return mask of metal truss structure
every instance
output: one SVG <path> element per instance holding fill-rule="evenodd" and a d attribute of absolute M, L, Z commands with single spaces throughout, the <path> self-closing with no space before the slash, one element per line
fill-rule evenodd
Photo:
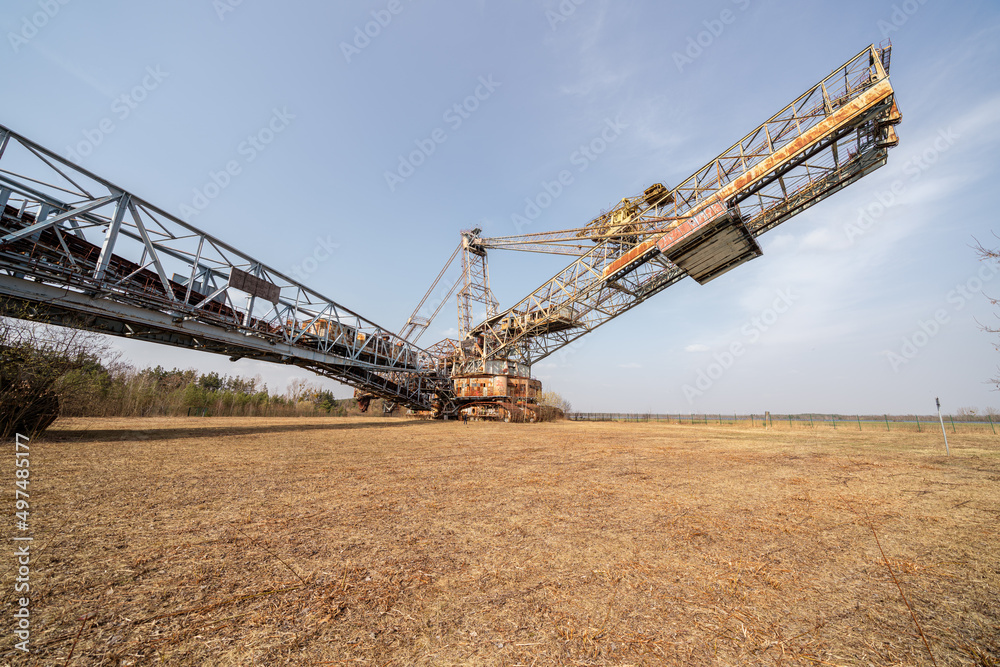
<path fill-rule="evenodd" d="M 890 48 L 871 45 L 676 187 L 656 184 L 578 229 L 499 238 L 482 238 L 478 229 L 463 232 L 461 242 L 398 336 L 231 246 L 0 125 L 0 313 L 197 350 L 299 366 L 355 387 L 365 402 L 376 396 L 415 409 L 449 415 L 481 394 L 476 374 L 529 377 L 531 365 L 690 275 L 703 284 L 762 253 L 755 238 L 885 164 L 888 150 L 898 142 L 893 127 L 901 119 L 888 78 Z M 554 253 L 576 257 L 568 266 L 513 306 L 501 312 L 490 288 L 486 251 L 499 249 Z M 425 350 L 415 344 L 460 284 L 446 285 L 431 315 L 429 300 L 459 253 L 463 271 L 458 295 L 460 340 L 446 339 Z M 466 376 L 470 395 L 455 396 L 454 376 Z M 526 397 L 528 389 L 518 385 L 499 398 Z M 485 306 L 485 319 L 474 326 L 473 303 Z"/>
<path fill-rule="evenodd" d="M 514 306 L 480 323 L 469 332 L 479 353 L 453 359 L 460 373 L 484 372 L 498 360 L 515 360 L 527 367 L 636 306 L 689 275 L 702 284 L 761 254 L 755 238 L 884 165 L 889 148 L 899 143 L 893 128 L 901 119 L 888 77 L 891 46 L 869 46 L 673 189 L 656 184 L 639 196 L 627 198 L 583 228 L 518 236 L 475 239 L 469 250 L 484 255 L 488 248 L 575 255 L 577 259 Z M 468 346 L 443 341 L 431 350 L 463 349 Z"/>
<path fill-rule="evenodd" d="M 487 319 L 495 316 L 499 303 L 490 289 L 486 253 L 477 243 L 480 228 L 462 232 L 462 288 L 458 294 L 459 337 L 463 340 L 467 337 L 473 326 L 473 303 L 479 303 L 485 307 Z"/>
<path fill-rule="evenodd" d="M 7 128 L 0 125 L 0 313 L 224 355 L 298 366 L 415 409 L 429 410 L 451 391 L 451 381 L 435 356 L 226 243 L 190 225 L 137 196 L 77 166 Z"/>
<path fill-rule="evenodd" d="M 442 298 L 438 299 L 433 312 L 429 315 L 423 314 L 434 291 L 441 282 L 453 262 L 463 249 L 462 243 L 455 250 L 409 318 L 399 334 L 403 338 L 416 343 L 440 312 L 445 303 L 449 301 L 454 294 L 459 282 L 454 282 L 446 288 L 446 292 Z"/>

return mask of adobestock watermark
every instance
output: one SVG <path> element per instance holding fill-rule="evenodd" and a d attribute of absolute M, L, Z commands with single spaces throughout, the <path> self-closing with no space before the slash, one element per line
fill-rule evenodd
<path fill-rule="evenodd" d="M 909 159 L 902 167 L 903 177 L 895 179 L 888 188 L 877 192 L 874 201 L 858 209 L 856 221 L 846 224 L 843 228 L 849 242 L 853 244 L 854 240 L 864 235 L 884 216 L 888 209 L 895 205 L 902 194 L 914 183 L 918 182 L 929 169 L 939 160 L 940 156 L 951 148 L 961 136 L 950 127 L 939 131 L 937 137 L 918 155 Z"/>
<path fill-rule="evenodd" d="M 339 47 L 347 63 L 351 63 L 353 58 L 371 45 L 373 40 L 379 37 L 382 33 L 405 8 L 402 0 L 390 0 L 384 9 L 371 11 L 372 20 L 367 22 L 362 26 L 355 26 L 352 42 L 341 41 Z"/>
<path fill-rule="evenodd" d="M 562 169 L 552 181 L 544 180 L 540 183 L 541 188 L 534 196 L 526 197 L 524 210 L 511 214 L 511 222 L 519 234 L 541 216 L 542 212 L 547 209 L 575 182 L 573 171 L 569 169 Z M 590 141 L 580 145 L 568 158 L 570 165 L 576 168 L 576 173 L 583 173 L 618 139 L 629 125 L 622 123 L 619 115 L 613 120 L 606 118 L 602 130 Z"/>
<path fill-rule="evenodd" d="M 333 241 L 329 234 L 325 238 L 319 235 L 316 239 L 316 243 L 312 251 L 291 267 L 290 272 L 293 277 L 299 281 L 304 282 L 318 270 L 319 266 L 333 257 L 336 250 L 340 248 L 340 244 Z"/>
<path fill-rule="evenodd" d="M 566 22 L 576 12 L 577 8 L 586 2 L 586 0 L 562 0 L 557 7 L 558 11 L 548 10 L 545 12 L 545 16 L 550 26 L 551 30 L 555 31 L 559 25 Z"/>
<path fill-rule="evenodd" d="M 901 367 L 909 363 L 951 322 L 952 314 L 961 311 L 977 294 L 981 294 L 984 284 L 994 278 L 998 272 L 997 267 L 991 264 L 984 264 L 977 272 L 964 283 L 955 286 L 945 297 L 945 302 L 951 305 L 951 309 L 940 307 L 926 320 L 918 320 L 917 326 L 912 333 L 902 338 L 900 346 L 897 350 L 882 351 L 893 372 L 898 373 Z"/>
<path fill-rule="evenodd" d="M 791 288 L 778 290 L 770 307 L 764 309 L 739 329 L 745 340 L 735 340 L 722 352 L 712 353 L 713 361 L 705 367 L 698 370 L 695 382 L 682 385 L 682 391 L 689 404 L 693 405 L 695 399 L 704 395 L 744 355 L 749 347 L 759 342 L 764 334 L 775 325 L 783 314 L 787 313 L 799 297 L 792 292 Z"/>
<path fill-rule="evenodd" d="M 71 0 L 38 0 L 37 5 L 40 11 L 22 17 L 21 26 L 18 32 L 8 32 L 8 40 L 15 54 L 41 31 L 60 11 L 62 7 L 68 4 Z"/>
<path fill-rule="evenodd" d="M 33 538 L 26 534 L 30 529 L 30 452 L 29 437 L 15 433 L 15 475 L 14 486 L 15 498 L 13 515 L 15 532 L 11 538 L 15 543 L 13 570 L 15 574 L 13 605 L 17 610 L 13 612 L 14 626 L 13 634 L 19 641 L 13 645 L 16 650 L 28 653 L 31 629 L 30 592 L 31 582 L 30 578 L 32 557 L 30 546 Z"/>
<path fill-rule="evenodd" d="M 686 46 L 683 51 L 674 51 L 672 55 L 674 63 L 679 73 L 683 73 L 685 67 L 693 63 L 705 53 L 725 31 L 726 27 L 736 22 L 737 14 L 732 10 L 727 8 L 721 11 L 717 18 L 707 19 L 701 22 L 705 29 L 698 32 L 694 35 L 688 37 Z M 730 0 L 741 12 L 749 8 L 752 0 Z"/>
<path fill-rule="evenodd" d="M 258 131 L 247 136 L 237 147 L 236 151 L 241 159 L 231 159 L 218 171 L 209 171 L 207 181 L 203 186 L 194 188 L 190 202 L 180 204 L 179 209 L 182 219 L 189 221 L 205 210 L 232 182 L 235 177 L 241 174 L 245 165 L 253 162 L 275 139 L 280 134 L 286 130 L 295 116 L 288 111 L 287 107 L 273 108 L 271 117 Z"/>
<path fill-rule="evenodd" d="M 224 21 L 227 14 L 233 12 L 242 4 L 243 0 L 213 0 L 213 7 L 220 21 Z"/>
<path fill-rule="evenodd" d="M 876 25 L 882 34 L 883 39 L 887 39 L 892 33 L 897 31 L 903 27 L 919 10 L 928 0 L 906 0 L 900 4 L 892 4 L 892 12 L 888 20 L 884 19 L 879 20 Z"/>
<path fill-rule="evenodd" d="M 169 75 L 158 66 L 147 66 L 142 80 L 128 91 L 115 98 L 110 107 L 111 114 L 99 120 L 95 127 L 82 130 L 82 140 L 66 147 L 65 157 L 75 163 L 80 164 L 83 159 L 91 155 L 97 147 L 101 145 L 105 139 L 117 129 L 116 121 L 123 122 L 130 116 Z"/>
<path fill-rule="evenodd" d="M 416 173 L 417 169 L 426 163 L 427 159 L 436 152 L 437 148 L 448 140 L 449 134 L 445 129 L 437 127 L 426 138 L 414 140 L 415 149 L 407 154 L 398 156 L 398 165 L 394 171 L 384 170 L 384 177 L 390 192 L 395 192 L 396 188 Z M 447 108 L 441 116 L 452 132 L 456 131 L 480 108 L 482 103 L 490 99 L 502 83 L 494 80 L 492 74 L 485 77 L 480 76 L 473 93 Z"/>

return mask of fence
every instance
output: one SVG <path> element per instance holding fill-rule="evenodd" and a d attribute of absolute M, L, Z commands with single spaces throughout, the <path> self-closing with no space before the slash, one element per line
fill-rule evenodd
<path fill-rule="evenodd" d="M 755 427 L 816 428 L 823 427 L 837 429 L 872 430 L 906 430 L 921 432 L 930 429 L 940 430 L 940 423 L 936 415 L 930 416 L 909 415 L 902 416 L 818 415 L 813 414 L 781 415 L 768 413 L 743 415 L 704 414 L 650 413 L 593 413 L 576 412 L 567 414 L 568 419 L 574 421 L 656 422 L 694 425 L 743 426 Z M 944 422 L 947 432 L 981 432 L 997 434 L 996 424 L 990 415 L 980 418 L 972 419 L 965 417 L 944 416 Z"/>

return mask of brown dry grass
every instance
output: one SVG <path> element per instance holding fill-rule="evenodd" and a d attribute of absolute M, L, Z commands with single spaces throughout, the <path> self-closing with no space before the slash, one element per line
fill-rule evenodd
<path fill-rule="evenodd" d="M 0 623 L 0 661 L 48 665 L 90 665 L 358 665 L 932 664 L 889 567 L 914 611 L 937 663 L 995 665 L 1000 658 L 1000 491 L 1000 437 L 949 432 L 952 456 L 945 458 L 939 433 L 885 433 L 824 429 L 755 429 L 705 425 L 557 423 L 533 425 L 468 424 L 366 419 L 201 419 L 63 420 L 31 449 L 33 653 L 24 659 L 12 650 L 13 557 L 0 557 L 3 619 Z M 5 498 L 13 495 L 12 455 L 0 461 Z M 0 536 L 9 546 L 13 521 L 6 510 Z"/>

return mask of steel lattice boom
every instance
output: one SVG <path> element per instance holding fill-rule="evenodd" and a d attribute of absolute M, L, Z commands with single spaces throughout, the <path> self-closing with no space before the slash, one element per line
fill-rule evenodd
<path fill-rule="evenodd" d="M 872 45 L 843 65 L 672 190 L 657 183 L 640 195 L 628 198 L 581 229 L 477 240 L 478 249 L 508 249 L 578 255 L 578 259 L 511 308 L 480 323 L 470 333 L 480 354 L 451 356 L 450 362 L 461 373 L 489 372 L 501 360 L 515 360 L 529 368 L 534 363 L 690 275 L 702 284 L 761 254 L 755 238 L 885 164 L 888 149 L 899 143 L 893 128 L 901 119 L 888 77 L 890 46 L 876 47 Z M 430 349 L 440 351 L 450 349 L 446 340 Z M 469 345 L 451 344 L 453 350 L 469 349 Z"/>
<path fill-rule="evenodd" d="M 429 410 L 451 391 L 451 383 L 435 356 L 222 241 L 178 219 L 129 192 L 73 164 L 7 128 L 0 126 L 0 312 L 143 340 L 223 354 L 235 359 L 244 357 L 299 366 L 415 409 Z"/>

